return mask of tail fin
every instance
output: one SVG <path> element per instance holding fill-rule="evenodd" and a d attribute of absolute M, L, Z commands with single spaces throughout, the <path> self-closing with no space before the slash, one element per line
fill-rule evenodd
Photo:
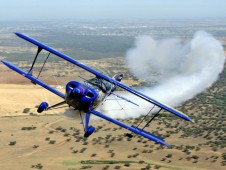
<path fill-rule="evenodd" d="M 123 78 L 123 74 L 122 73 L 118 73 L 116 74 L 111 78 L 119 82 L 121 82 L 122 78 Z M 113 87 L 111 91 L 112 92 L 114 92 L 115 91 L 117 86 L 115 85 L 113 85 Z"/>

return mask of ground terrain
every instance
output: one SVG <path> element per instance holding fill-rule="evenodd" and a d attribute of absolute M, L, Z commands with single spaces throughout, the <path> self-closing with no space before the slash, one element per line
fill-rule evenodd
<path fill-rule="evenodd" d="M 37 105 L 43 101 L 53 104 L 61 101 L 61 99 L 42 88 L 34 85 L 28 80 L 0 64 L 0 169 L 4 170 L 21 169 L 60 169 L 64 170 L 85 169 L 103 170 L 110 169 L 126 169 L 130 170 L 145 169 L 165 169 L 182 170 L 187 169 L 192 170 L 209 169 L 224 170 L 226 165 L 226 81 L 226 66 L 218 79 L 212 86 L 184 104 L 177 109 L 187 114 L 193 119 L 194 123 L 186 122 L 166 113 L 162 113 L 147 130 L 162 137 L 171 144 L 173 148 L 166 148 L 140 137 L 135 136 L 131 139 L 124 136 L 127 131 L 105 121 L 92 120 L 92 125 L 98 129 L 89 139 L 83 139 L 83 130 L 78 115 L 65 108 L 49 111 L 43 114 L 36 114 Z M 76 59 L 83 63 L 111 76 L 119 72 L 125 74 L 123 83 L 133 87 L 145 86 L 146 82 L 139 80 L 128 72 L 125 60 L 126 51 L 134 46 L 135 37 L 141 35 L 150 35 L 155 38 L 173 38 L 178 37 L 183 40 L 190 40 L 196 31 L 205 30 L 221 41 L 223 46 L 226 47 L 225 19 L 193 20 L 171 20 L 127 22 L 99 23 L 73 22 L 55 22 L 51 21 L 34 23 L 6 22 L 0 22 L 0 59 L 5 59 L 28 71 L 36 51 L 35 47 L 16 37 L 12 32 L 21 32 L 37 39 Z M 86 72 L 51 55 L 50 59 L 39 78 L 64 92 L 65 83 L 73 79 L 80 80 L 94 77 Z M 36 64 L 33 74 L 37 76 L 47 53 L 41 53 L 40 57 Z M 121 120 L 129 124 L 136 124 L 143 118 L 141 118 Z"/>
<path fill-rule="evenodd" d="M 0 158 L 1 162 L 0 169 L 27 169 L 31 168 L 36 169 L 106 169 L 190 169 L 224 169 L 225 167 L 225 131 L 226 120 L 225 115 L 225 70 L 221 75 L 221 79 L 214 84 L 211 88 L 189 101 L 179 109 L 193 118 L 195 123 L 188 123 L 163 113 L 147 130 L 155 134 L 164 137 L 168 143 L 172 144 L 173 148 L 166 148 L 140 137 L 136 136 L 130 139 L 125 136 L 126 131 L 112 124 L 105 121 L 96 120 L 91 123 L 98 129 L 89 139 L 83 139 L 83 132 L 79 117 L 76 115 L 72 118 L 65 115 L 66 110 L 62 109 L 49 111 L 43 114 L 37 114 L 35 107 L 42 101 L 47 101 L 51 103 L 55 103 L 60 101 L 60 99 L 46 90 L 38 86 L 32 85 L 21 76 L 9 70 L 1 65 L 1 70 L 0 99 L 1 103 L 0 112 L 0 144 Z M 121 121 L 130 124 L 135 124 L 140 119 L 130 119 Z M 66 80 L 64 76 L 57 76 L 60 81 Z M 25 68 L 29 66 L 25 64 L 15 63 Z M 140 83 L 134 80 L 131 80 L 131 85 Z M 55 81 L 48 81 L 56 86 Z M 90 76 L 84 73 L 85 78 Z M 110 59 L 104 63 L 110 63 Z M 89 62 L 94 65 L 96 62 Z M 126 78 L 125 82 L 130 82 Z"/>

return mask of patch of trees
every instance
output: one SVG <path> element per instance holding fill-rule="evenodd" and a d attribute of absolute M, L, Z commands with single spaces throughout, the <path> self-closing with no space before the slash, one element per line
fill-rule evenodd
<path fill-rule="evenodd" d="M 38 127 L 32 126 L 28 127 L 22 127 L 21 130 L 29 130 L 27 131 L 31 130 L 34 130 Z"/>
<path fill-rule="evenodd" d="M 42 169 L 43 167 L 44 166 L 40 163 L 39 163 L 35 165 L 31 165 L 31 168 Z"/>
<path fill-rule="evenodd" d="M 10 141 L 9 144 L 11 146 L 16 145 L 16 141 Z"/>

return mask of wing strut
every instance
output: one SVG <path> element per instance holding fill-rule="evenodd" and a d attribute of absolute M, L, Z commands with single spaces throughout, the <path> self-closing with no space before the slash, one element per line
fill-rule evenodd
<path fill-rule="evenodd" d="M 159 111 L 155 113 L 153 117 L 150 119 L 142 129 L 143 131 L 144 129 L 144 128 L 148 126 L 154 119 L 161 111 L 162 109 L 163 108 L 159 109 Z"/>
<path fill-rule="evenodd" d="M 146 118 L 151 112 L 154 108 L 155 106 L 154 104 L 153 107 L 151 109 L 140 122 L 136 127 L 138 128 L 140 125 Z"/>
<path fill-rule="evenodd" d="M 42 48 L 38 46 L 38 49 L 35 57 L 31 67 L 29 71 L 28 72 L 29 75 L 32 75 L 32 70 L 38 56 L 42 49 Z"/>
<path fill-rule="evenodd" d="M 49 53 L 45 60 L 39 73 L 37 77 L 37 79 L 38 79 L 45 65 L 45 64 L 47 61 L 50 55 L 50 53 Z"/>
<path fill-rule="evenodd" d="M 143 131 L 146 127 L 150 125 L 150 124 L 157 116 L 161 111 L 162 109 L 161 107 L 154 115 L 145 125 L 142 129 L 139 128 L 140 125 L 146 118 L 151 112 L 154 108 L 155 106 L 154 104 L 153 107 L 151 109 L 140 122 L 136 127 L 134 125 L 134 128 L 139 129 L 137 130 L 142 130 Z M 129 133 L 127 133 L 126 136 L 130 138 L 134 136 L 133 135 Z"/>

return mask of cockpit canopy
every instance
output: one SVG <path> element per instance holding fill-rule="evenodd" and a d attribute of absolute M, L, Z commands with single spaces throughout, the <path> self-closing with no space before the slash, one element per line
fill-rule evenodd
<path fill-rule="evenodd" d="M 105 80 L 96 78 L 92 78 L 92 79 L 86 81 L 85 83 L 89 85 L 94 87 L 95 89 L 97 88 L 104 92 L 105 93 L 110 91 L 112 87 L 112 84 L 109 82 Z"/>

